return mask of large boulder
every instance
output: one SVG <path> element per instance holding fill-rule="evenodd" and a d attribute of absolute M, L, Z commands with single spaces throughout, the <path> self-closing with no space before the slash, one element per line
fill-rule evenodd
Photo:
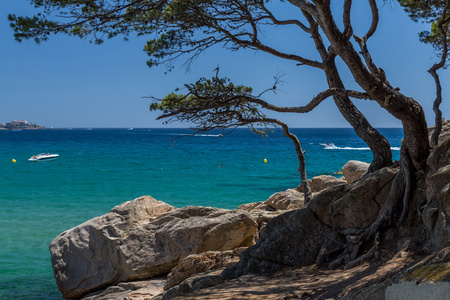
<path fill-rule="evenodd" d="M 431 234 L 430 245 L 430 249 L 437 250 L 450 246 L 450 139 L 448 139 L 437 146 L 431 153 L 427 161 L 426 194 L 427 200 L 427 204 L 424 209 L 423 214 L 424 223 Z"/>
<path fill-rule="evenodd" d="M 269 198 L 265 203 L 270 207 L 275 210 L 288 210 L 301 208 L 304 204 L 304 194 L 294 189 L 288 189 L 288 190 L 276 193 L 269 197 Z"/>
<path fill-rule="evenodd" d="M 327 175 L 320 175 L 313 178 L 307 181 L 313 193 L 316 193 L 335 186 L 345 184 L 348 182 L 343 178 L 336 178 L 335 176 Z M 296 189 L 300 191 L 301 192 L 305 191 L 302 185 L 299 185 Z"/>
<path fill-rule="evenodd" d="M 342 169 L 343 175 L 346 181 L 350 184 L 362 178 L 368 171 L 370 165 L 368 163 L 352 160 L 350 160 L 344 165 Z"/>
<path fill-rule="evenodd" d="M 236 266 L 226 269 L 224 275 L 226 279 L 235 278 L 244 274 L 253 273 L 271 273 L 283 266 L 303 266 L 313 264 L 324 240 L 332 234 L 333 229 L 322 222 L 317 218 L 311 210 L 304 208 L 304 209 L 289 211 L 281 215 L 270 220 L 267 224 L 265 229 L 255 245 L 248 248 L 241 255 L 241 259 Z"/>
<path fill-rule="evenodd" d="M 203 207 L 188 207 L 177 209 L 149 197 L 142 197 L 115 207 L 107 214 L 90 220 L 59 235 L 50 245 L 51 259 L 57 284 L 64 298 L 78 298 L 89 293 L 123 281 L 130 281 L 144 279 L 167 273 L 178 264 L 179 260 L 189 255 L 209 251 L 228 250 L 253 244 L 257 228 L 257 224 L 247 212 Z"/>
<path fill-rule="evenodd" d="M 341 185 L 326 190 L 314 198 L 311 202 L 308 207 L 323 222 L 327 225 L 336 228 L 364 228 L 370 225 L 375 220 L 388 197 L 392 180 L 399 169 L 389 168 L 384 168 L 376 172 L 367 175 L 364 179 L 348 185 Z"/>

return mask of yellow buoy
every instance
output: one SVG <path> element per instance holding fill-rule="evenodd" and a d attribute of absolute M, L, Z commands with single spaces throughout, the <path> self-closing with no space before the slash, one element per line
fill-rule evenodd
<path fill-rule="evenodd" d="M 267 163 L 267 159 L 264 159 L 264 163 Z"/>
<path fill-rule="evenodd" d="M 14 159 L 11 160 L 13 161 L 11 162 L 16 163 L 16 160 Z"/>

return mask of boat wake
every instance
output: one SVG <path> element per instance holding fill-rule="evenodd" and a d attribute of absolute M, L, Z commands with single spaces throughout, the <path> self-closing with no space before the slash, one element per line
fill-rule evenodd
<path fill-rule="evenodd" d="M 335 145 L 333 144 L 335 143 L 321 143 L 319 144 L 325 148 L 323 149 L 330 150 L 370 150 L 370 148 L 368 147 L 339 147 Z M 395 151 L 399 151 L 400 149 L 400 147 L 391 147 L 391 150 Z"/>
<path fill-rule="evenodd" d="M 186 136 L 201 137 L 221 137 L 224 135 L 220 134 L 184 134 L 170 133 L 166 135 Z"/>

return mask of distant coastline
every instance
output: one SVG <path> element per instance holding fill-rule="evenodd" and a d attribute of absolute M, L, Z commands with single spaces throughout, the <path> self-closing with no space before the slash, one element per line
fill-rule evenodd
<path fill-rule="evenodd" d="M 45 127 L 41 125 L 37 125 L 36 123 L 29 122 L 25 120 L 21 121 L 14 120 L 5 124 L 1 123 L 0 124 L 0 130 L 21 130 L 26 129 L 24 130 L 35 129 L 45 129 Z"/>

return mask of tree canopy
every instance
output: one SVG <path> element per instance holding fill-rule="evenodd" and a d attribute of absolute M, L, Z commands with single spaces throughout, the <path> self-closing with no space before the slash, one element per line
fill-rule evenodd
<path fill-rule="evenodd" d="M 444 43 L 443 39 L 448 39 L 450 34 L 449 30 L 450 22 L 450 14 L 448 10 L 448 2 L 444 0 L 425 1 L 421 0 L 399 0 L 399 2 L 405 9 L 405 10 L 412 20 L 419 22 L 423 22 L 430 23 L 430 30 L 423 31 L 419 33 L 420 39 L 422 42 L 430 44 L 434 47 L 436 51 L 442 53 L 444 45 L 448 44 L 447 40 Z"/>

